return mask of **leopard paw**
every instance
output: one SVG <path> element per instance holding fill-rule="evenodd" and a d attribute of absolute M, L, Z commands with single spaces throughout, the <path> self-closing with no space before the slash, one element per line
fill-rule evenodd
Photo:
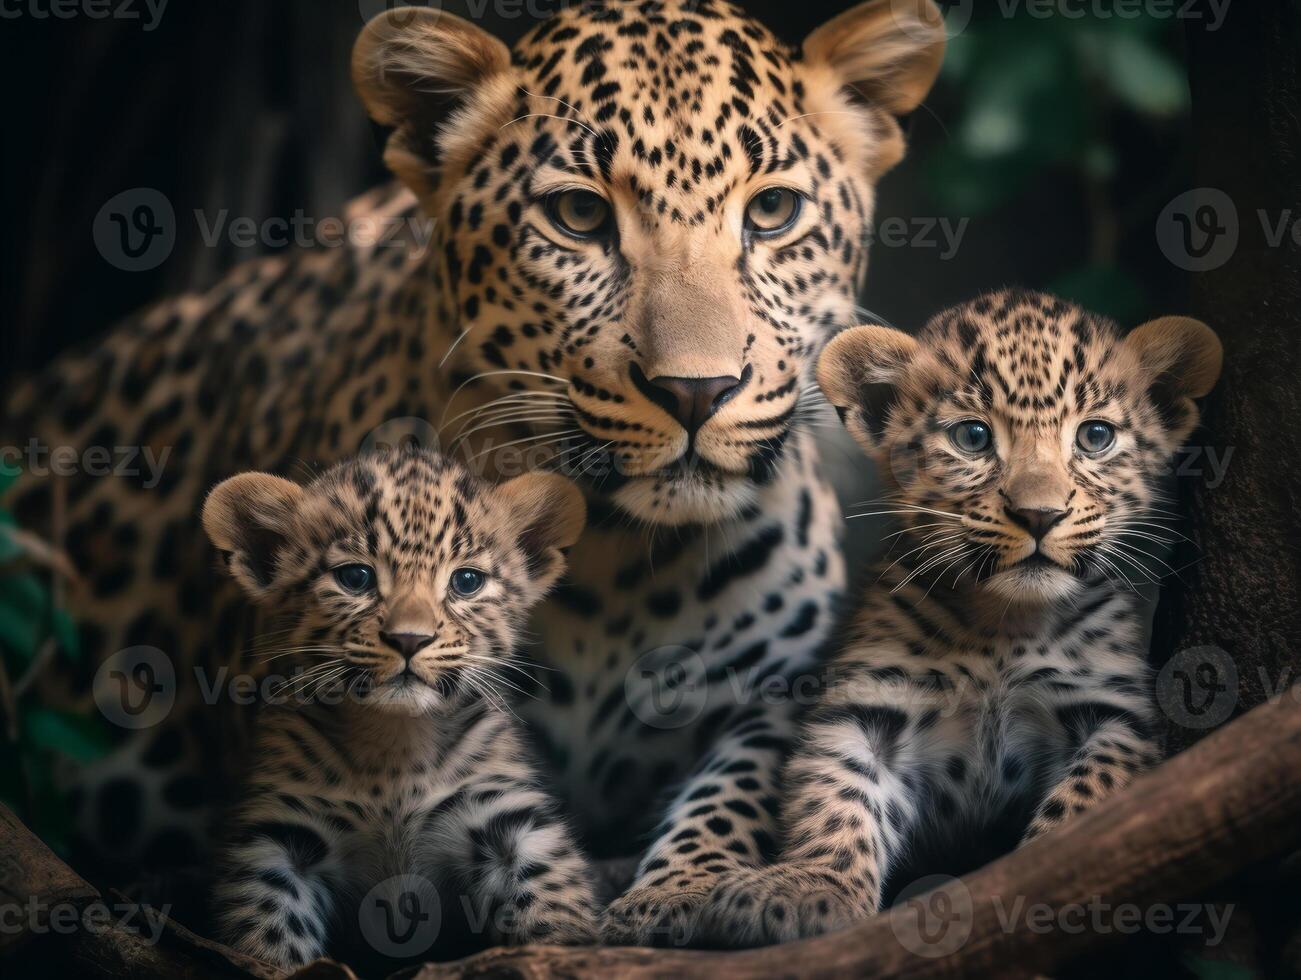
<path fill-rule="evenodd" d="M 607 945 L 681 947 L 689 946 L 694 939 L 696 919 L 712 888 L 715 878 L 699 884 L 644 886 L 636 885 L 607 908 L 602 925 L 602 942 Z"/>
<path fill-rule="evenodd" d="M 740 948 L 780 943 L 815 936 L 845 928 L 874 909 L 875 903 L 855 894 L 848 885 L 829 872 L 804 870 L 790 865 L 777 865 L 764 868 L 739 869 L 723 876 L 709 897 L 697 918 L 697 942 L 711 946 Z"/>

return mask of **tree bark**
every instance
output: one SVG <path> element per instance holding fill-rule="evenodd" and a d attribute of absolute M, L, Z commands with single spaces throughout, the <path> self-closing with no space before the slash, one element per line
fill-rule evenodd
<path fill-rule="evenodd" d="M 1194 439 L 1228 460 L 1220 483 L 1204 447 L 1190 462 L 1204 471 L 1198 478 L 1179 481 L 1194 543 L 1176 555 L 1183 585 L 1168 583 L 1157 620 L 1157 661 L 1177 657 L 1158 678 L 1158 696 L 1170 707 L 1169 749 L 1176 752 L 1197 740 L 1223 716 L 1228 699 L 1236 716 L 1301 677 L 1301 542 L 1298 535 L 1301 488 L 1301 5 L 1295 0 L 1233 5 L 1216 31 L 1204 21 L 1189 22 L 1188 44 L 1196 154 L 1196 183 L 1206 190 L 1199 198 L 1227 243 L 1236 229 L 1237 247 L 1207 253 L 1192 281 L 1193 312 L 1217 331 L 1225 346 L 1225 372 L 1204 408 L 1204 432 Z"/>
<path fill-rule="evenodd" d="M 1055 970 L 1076 956 L 1127 935 L 1118 908 L 1131 905 L 1144 912 L 1197 895 L 1244 870 L 1301 846 L 1301 690 L 1300 686 L 1229 725 L 1134 784 L 1128 791 L 963 880 L 954 880 L 843 932 L 784 946 L 734 953 L 644 949 L 537 947 L 490 951 L 455 963 L 431 964 L 410 975 L 419 979 L 600 977 L 733 978 L 870 976 L 884 978 L 1000 975 L 1015 978 Z M 51 935 L 25 921 L 13 943 L 24 943 L 25 966 L 74 968 L 79 976 L 202 977 L 271 977 L 270 968 L 168 922 L 156 947 L 121 929 Z M 48 902 L 60 896 L 80 910 L 98 894 L 65 867 L 5 809 L 0 809 L 0 911 L 9 903 Z M 348 968 L 321 960 L 295 975 L 301 980 L 350 980 Z"/>

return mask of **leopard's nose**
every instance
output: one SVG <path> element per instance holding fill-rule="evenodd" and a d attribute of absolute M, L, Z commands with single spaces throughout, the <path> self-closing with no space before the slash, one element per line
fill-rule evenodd
<path fill-rule="evenodd" d="M 689 377 L 659 376 L 647 379 L 641 367 L 634 362 L 630 367 L 633 383 L 648 399 L 662 408 L 683 426 L 689 435 L 693 436 L 707 420 L 740 391 L 748 377 L 748 368 L 741 376 Z"/>
<path fill-rule="evenodd" d="M 1063 509 L 1041 508 L 1004 508 L 1010 520 L 1022 527 L 1034 537 L 1036 541 L 1042 540 L 1045 535 L 1064 518 L 1067 512 Z"/>
<path fill-rule="evenodd" d="M 384 643 L 401 654 L 406 660 L 410 660 L 415 654 L 433 641 L 435 636 L 430 635 L 411 633 L 390 633 L 381 631 L 379 635 Z"/>

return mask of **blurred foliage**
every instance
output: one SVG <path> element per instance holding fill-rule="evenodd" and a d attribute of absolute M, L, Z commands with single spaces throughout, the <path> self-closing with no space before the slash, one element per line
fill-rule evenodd
<path fill-rule="evenodd" d="M 108 752 L 112 736 L 105 722 L 97 715 L 88 716 L 41 705 L 35 691 L 37 674 L 51 669 L 60 657 L 74 662 L 81 657 L 77 631 L 69 613 L 58 605 L 49 584 L 49 570 L 31 571 L 30 545 L 18 531 L 14 515 L 0 505 L 0 672 L 0 738 L 4 739 L 3 763 L 0 767 L 0 799 L 57 850 L 66 850 L 69 810 L 55 778 L 60 760 L 91 761 Z M 0 464 L 0 502 L 20 472 Z"/>
<path fill-rule="evenodd" d="M 1122 13 L 1099 7 L 1087 16 L 1033 14 L 1031 5 L 988 5 L 950 40 L 941 78 L 960 108 L 947 140 L 926 160 L 927 191 L 945 212 L 976 217 L 1013 202 L 1039 176 L 1050 171 L 1067 172 L 1082 184 L 1093 232 L 1088 255 L 1081 267 L 1067 270 L 1047 288 L 1100 311 L 1125 319 L 1143 311 L 1146 291 L 1136 277 L 1117 266 L 1113 228 L 1118 224 L 1109 184 L 1119 168 L 1122 149 L 1113 136 L 1115 122 L 1125 113 L 1150 126 L 1177 121 L 1189 111 L 1189 90 L 1179 51 L 1179 22 L 1170 16 L 1127 5 Z"/>

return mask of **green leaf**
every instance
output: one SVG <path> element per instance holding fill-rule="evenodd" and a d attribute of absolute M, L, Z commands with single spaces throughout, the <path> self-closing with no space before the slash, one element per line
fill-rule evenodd
<path fill-rule="evenodd" d="M 21 469 L 17 465 L 8 463 L 0 459 L 0 497 L 8 490 L 21 474 Z"/>
<path fill-rule="evenodd" d="M 112 742 L 102 725 L 94 719 L 59 710 L 41 707 L 26 710 L 23 720 L 24 733 L 36 746 L 60 752 L 82 762 L 89 762 L 103 757 L 112 748 Z"/>
<path fill-rule="evenodd" d="M 1189 952 L 1184 955 L 1184 962 L 1193 975 L 1202 980 L 1257 980 L 1260 974 L 1248 967 L 1223 960 L 1212 960 L 1197 956 Z"/>
<path fill-rule="evenodd" d="M 0 512 L 0 563 L 12 561 L 23 553 L 23 548 L 13 537 L 9 532 L 12 522 L 12 516 L 4 512 Z"/>
<path fill-rule="evenodd" d="M 1189 104 L 1189 91 L 1186 73 L 1170 55 L 1142 37 L 1118 33 L 1103 46 L 1104 60 L 1100 77 L 1122 103 L 1143 114 L 1161 117 L 1173 116 L 1184 112 Z"/>
<path fill-rule="evenodd" d="M 80 660 L 82 653 L 80 641 L 80 634 L 75 623 L 67 610 L 59 609 L 54 612 L 52 619 L 53 632 L 62 651 L 69 660 L 76 662 Z"/>
<path fill-rule="evenodd" d="M 23 574 L 0 577 L 0 646 L 23 661 L 29 661 L 36 655 L 45 632 L 43 627 L 49 610 L 49 598 L 45 587 L 32 575 Z"/>

